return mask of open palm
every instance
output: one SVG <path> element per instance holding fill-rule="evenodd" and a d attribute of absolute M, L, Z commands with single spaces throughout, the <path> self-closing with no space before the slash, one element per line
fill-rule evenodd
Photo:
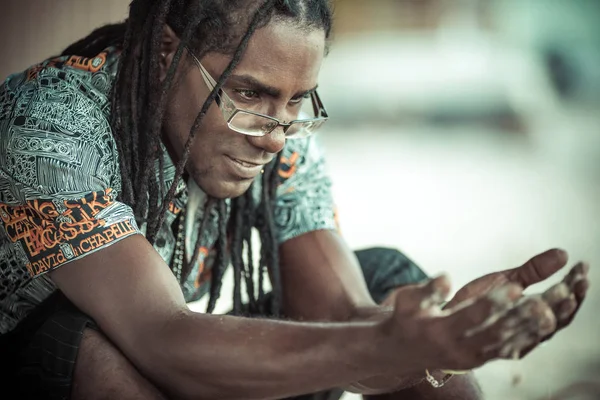
<path fill-rule="evenodd" d="M 557 249 L 551 249 L 532 258 L 520 267 L 514 268 L 492 273 L 479 278 L 462 287 L 448 303 L 445 308 L 450 309 L 467 300 L 486 295 L 494 289 L 509 283 L 518 284 L 524 289 L 530 286 L 545 280 L 563 268 L 569 259 L 565 251 Z M 571 322 L 585 297 L 589 285 L 587 264 L 580 262 L 573 267 L 565 277 L 562 282 L 546 291 L 542 296 L 552 309 L 557 319 L 557 330 L 563 328 Z M 548 339 L 553 333 L 542 339 Z"/>

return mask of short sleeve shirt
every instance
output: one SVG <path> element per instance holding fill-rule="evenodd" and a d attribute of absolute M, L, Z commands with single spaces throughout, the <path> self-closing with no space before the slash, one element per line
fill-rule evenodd
<path fill-rule="evenodd" d="M 50 59 L 21 73 L 10 76 L 0 87 L 0 334 L 9 331 L 56 289 L 46 273 L 73 261 L 85 257 L 134 234 L 144 234 L 144 227 L 138 227 L 131 207 L 117 200 L 121 189 L 118 154 L 110 125 L 110 94 L 118 66 L 119 52 L 112 47 L 92 58 L 67 56 Z M 330 181 L 327 175 L 323 152 L 315 138 L 288 140 L 282 153 L 279 173 L 283 181 L 278 188 L 274 213 L 279 243 L 311 231 L 336 228 Z M 204 218 L 209 218 L 202 233 L 200 255 L 187 280 L 181 286 L 187 301 L 196 300 L 206 293 L 218 230 L 218 215 L 204 215 L 202 200 L 193 223 L 198 228 Z M 188 191 L 195 190 L 201 199 L 207 196 L 194 184 L 181 182 L 153 246 L 167 264 L 171 264 L 175 248 L 174 221 L 188 201 Z M 167 188 L 173 180 L 175 168 L 165 151 L 164 177 Z M 198 229 L 191 229 L 186 243 L 196 243 Z M 258 180 L 253 186 L 257 197 L 260 192 Z"/>

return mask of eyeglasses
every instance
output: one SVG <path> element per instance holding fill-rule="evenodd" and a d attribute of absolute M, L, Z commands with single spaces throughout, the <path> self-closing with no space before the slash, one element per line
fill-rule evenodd
<path fill-rule="evenodd" d="M 328 115 L 322 102 L 316 91 L 311 92 L 312 107 L 314 114 L 314 118 L 294 120 L 288 123 L 280 121 L 279 119 L 263 114 L 249 110 L 239 109 L 228 95 L 221 89 L 218 94 L 218 105 L 229 128 L 239 133 L 252 136 L 264 136 L 269 134 L 281 125 L 286 138 L 304 138 L 309 136 L 316 132 L 328 119 Z M 204 80 L 209 89 L 213 90 L 217 83 L 192 52 L 188 50 L 201 72 Z"/>

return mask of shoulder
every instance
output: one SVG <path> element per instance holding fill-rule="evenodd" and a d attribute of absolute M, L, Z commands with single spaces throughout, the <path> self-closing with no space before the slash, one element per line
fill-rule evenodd
<path fill-rule="evenodd" d="M 119 54 L 116 49 L 110 48 L 92 58 L 85 58 L 78 56 L 64 56 L 52 58 L 35 65 L 22 72 L 9 76 L 0 88 L 0 103 L 2 107 L 0 119 L 15 118 L 23 116 L 48 120 L 51 122 L 60 120 L 66 129 L 79 127 L 70 116 L 78 116 L 80 120 L 107 118 L 110 111 L 110 95 L 117 71 Z"/>
<path fill-rule="evenodd" d="M 92 58 L 85 58 L 77 55 L 53 57 L 30 67 L 24 71 L 9 76 L 0 89 L 2 93 L 0 100 L 3 104 L 11 100 L 21 99 L 20 104 L 31 98 L 35 98 L 37 93 L 44 93 L 48 96 L 54 94 L 54 100 L 58 100 L 59 95 L 68 93 L 73 96 L 84 98 L 101 110 L 108 112 L 110 93 L 116 76 L 120 52 L 114 48 L 108 48 Z"/>
<path fill-rule="evenodd" d="M 296 139 L 288 141 L 281 156 L 279 173 L 282 183 L 278 186 L 274 212 L 278 243 L 281 243 L 308 232 L 326 229 L 336 229 L 335 210 L 331 189 L 331 182 L 326 169 L 324 153 L 317 137 L 313 136 L 305 139 Z"/>
<path fill-rule="evenodd" d="M 44 197 L 53 193 L 64 192 L 84 193 L 106 189 L 113 184 L 117 170 L 117 153 L 109 122 L 110 93 L 116 70 L 117 54 L 108 50 L 89 60 L 74 56 L 68 56 L 51 59 L 30 68 L 22 73 L 9 76 L 0 89 L 0 180 L 4 181 L 1 201 L 10 203 L 21 202 L 26 198 Z"/>

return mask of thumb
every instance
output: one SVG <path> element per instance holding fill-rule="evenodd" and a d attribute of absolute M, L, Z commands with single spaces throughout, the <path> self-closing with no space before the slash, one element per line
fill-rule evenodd
<path fill-rule="evenodd" d="M 437 305 L 441 305 L 448 295 L 450 291 L 450 283 L 448 278 L 444 274 L 442 276 L 432 279 L 420 285 L 415 285 L 398 292 L 395 299 L 395 313 L 402 313 L 417 314 L 425 311 Z"/>
<path fill-rule="evenodd" d="M 567 262 L 568 258 L 567 252 L 561 249 L 551 249 L 532 258 L 522 266 L 506 271 L 509 281 L 520 284 L 524 288 L 545 280 L 565 266 Z"/>

